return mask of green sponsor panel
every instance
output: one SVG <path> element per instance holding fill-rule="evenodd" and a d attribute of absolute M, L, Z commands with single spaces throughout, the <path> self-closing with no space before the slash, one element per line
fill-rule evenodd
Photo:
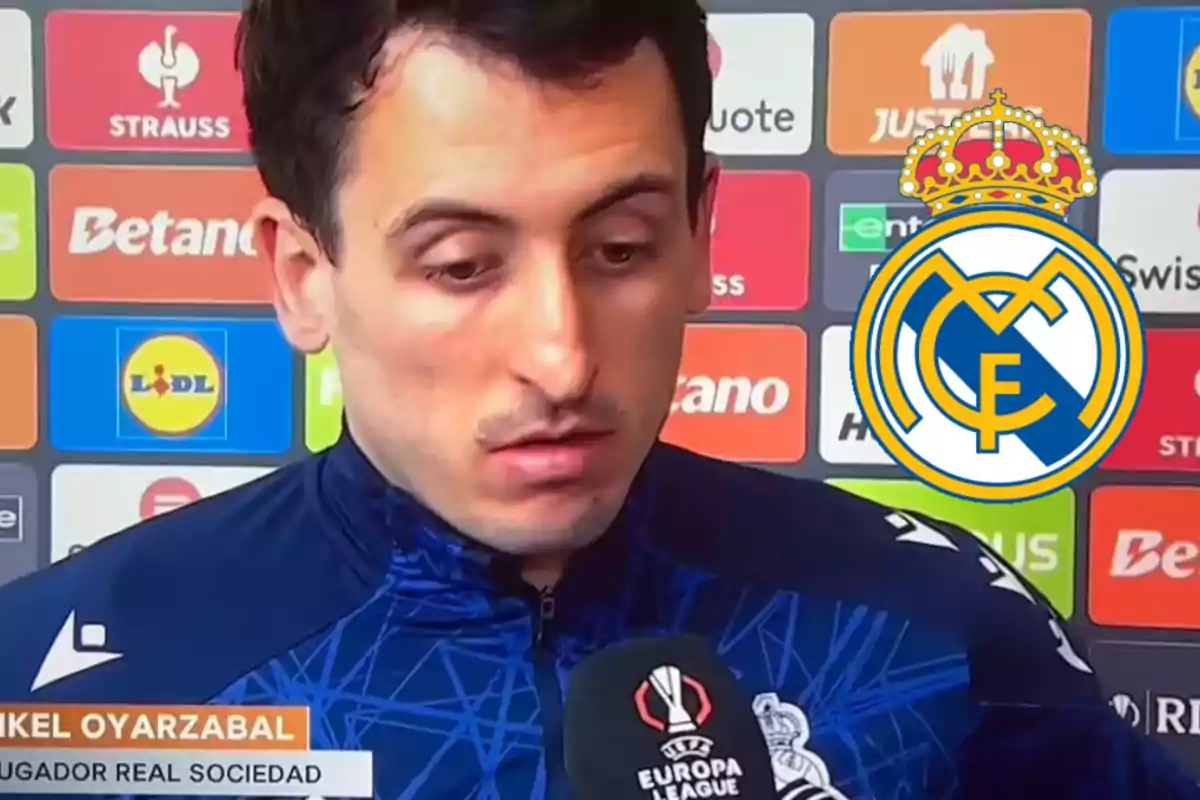
<path fill-rule="evenodd" d="M 310 452 L 317 452 L 325 449 L 335 443 L 341 432 L 343 402 L 338 366 L 331 351 L 327 348 L 320 353 L 305 358 L 305 443 Z"/>
<path fill-rule="evenodd" d="M 37 256 L 35 202 L 35 178 L 31 167 L 19 164 L 0 164 L 0 300 L 29 300 L 35 295 L 37 283 Z"/>
<path fill-rule="evenodd" d="M 1071 617 L 1074 606 L 1076 503 L 1073 491 L 1066 489 L 1034 500 L 1004 504 L 981 503 L 948 496 L 917 481 L 900 480 L 830 479 L 829 483 L 884 505 L 901 510 L 911 510 L 955 524 L 973 533 L 1002 555 L 1017 571 L 1039 589 L 1063 616 Z"/>

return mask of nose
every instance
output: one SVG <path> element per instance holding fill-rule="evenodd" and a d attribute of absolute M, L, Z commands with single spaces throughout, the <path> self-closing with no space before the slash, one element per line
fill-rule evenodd
<path fill-rule="evenodd" d="M 589 324 L 587 304 L 569 266 L 555 259 L 549 259 L 541 265 L 527 271 L 516 311 L 520 334 L 513 361 L 513 370 L 522 382 L 538 390 L 547 401 L 556 405 L 572 403 L 586 397 L 593 384 L 597 368 L 588 335 Z"/>

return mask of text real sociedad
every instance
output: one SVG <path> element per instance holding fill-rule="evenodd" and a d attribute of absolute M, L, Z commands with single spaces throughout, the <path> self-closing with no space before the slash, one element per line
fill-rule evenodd
<path fill-rule="evenodd" d="M 316 765 L 294 765 L 288 766 L 256 763 L 236 764 L 200 764 L 149 763 L 131 760 L 112 763 L 50 760 L 39 762 L 5 760 L 0 749 L 0 786 L 13 783 L 52 782 L 104 783 L 114 781 L 124 783 L 215 784 L 315 785 L 324 778 L 321 768 Z"/>

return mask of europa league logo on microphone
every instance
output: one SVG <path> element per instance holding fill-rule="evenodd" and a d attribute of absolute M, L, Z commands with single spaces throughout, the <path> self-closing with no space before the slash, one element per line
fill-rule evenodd
<path fill-rule="evenodd" d="M 707 691 L 700 682 L 685 674 L 676 666 L 666 665 L 657 668 L 643 681 L 635 692 L 634 699 L 639 716 L 648 726 L 673 736 L 660 747 L 665 756 L 675 762 L 685 757 L 706 758 L 711 752 L 713 744 L 711 739 L 695 733 L 705 723 L 712 713 L 712 704 Z M 649 699 L 652 690 L 666 708 L 665 719 L 658 717 L 651 711 Z M 689 708 L 688 699 L 694 699 L 695 703 Z"/>
<path fill-rule="evenodd" d="M 639 717 L 644 724 L 669 736 L 659 747 L 671 764 L 639 770 L 638 779 L 641 788 L 651 793 L 652 800 L 674 800 L 687 797 L 739 797 L 738 780 L 744 773 L 737 759 L 730 757 L 712 757 L 714 741 L 698 732 L 713 714 L 713 704 L 705 685 L 673 665 L 664 665 L 653 669 L 634 692 L 634 703 Z"/>

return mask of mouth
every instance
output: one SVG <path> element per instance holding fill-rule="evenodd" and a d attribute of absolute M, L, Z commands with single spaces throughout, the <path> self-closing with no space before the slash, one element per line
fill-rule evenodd
<path fill-rule="evenodd" d="M 608 459 L 609 448 L 606 444 L 613 439 L 613 431 L 576 428 L 568 431 L 548 432 L 532 432 L 517 438 L 491 451 L 491 455 L 511 481 L 518 485 L 533 487 L 576 484 L 597 476 Z"/>
<path fill-rule="evenodd" d="M 527 449 L 566 447 L 581 447 L 596 444 L 611 436 L 613 432 L 609 430 L 576 428 L 557 432 L 531 432 L 515 438 L 493 449 L 494 452 Z"/>

